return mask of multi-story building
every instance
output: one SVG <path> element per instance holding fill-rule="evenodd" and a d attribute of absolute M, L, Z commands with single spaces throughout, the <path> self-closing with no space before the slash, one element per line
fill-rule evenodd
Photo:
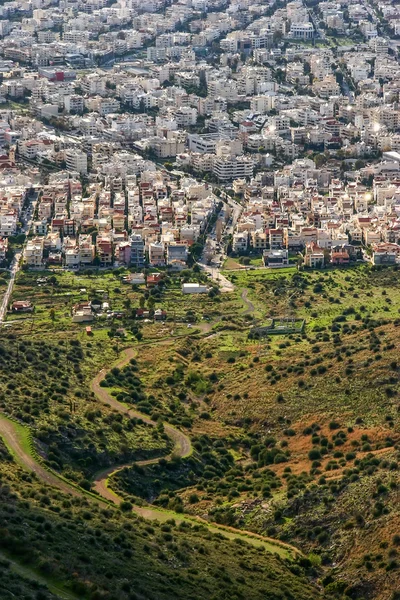
<path fill-rule="evenodd" d="M 166 249 L 167 265 L 172 266 L 176 263 L 186 264 L 187 259 L 188 255 L 188 249 L 185 244 L 177 243 L 170 243 L 166 245 Z"/>
<path fill-rule="evenodd" d="M 132 234 L 130 238 L 131 249 L 131 253 L 130 262 L 132 266 L 139 269 L 144 268 L 145 264 L 145 247 L 143 239 L 140 234 Z"/>
<path fill-rule="evenodd" d="M 6 238 L 0 238 L 0 265 L 4 265 L 6 261 L 7 257 L 8 245 L 8 239 Z"/>
<path fill-rule="evenodd" d="M 303 23 L 292 23 L 290 31 L 290 36 L 297 39 L 302 39 L 306 40 L 314 38 L 314 28 L 311 22 L 305 22 Z"/>
<path fill-rule="evenodd" d="M 66 165 L 68 170 L 77 172 L 83 174 L 87 174 L 87 155 L 82 151 L 76 148 L 68 148 L 65 152 L 65 159 Z"/>
<path fill-rule="evenodd" d="M 163 242 L 154 242 L 149 244 L 149 261 L 150 265 L 155 266 L 165 266 L 166 263 L 165 258 L 165 248 Z"/>
<path fill-rule="evenodd" d="M 25 262 L 29 267 L 39 267 L 43 265 L 44 237 L 36 237 L 29 240 L 26 245 L 25 250 L 24 256 Z"/>
<path fill-rule="evenodd" d="M 239 178 L 252 177 L 254 169 L 254 164 L 251 158 L 246 156 L 220 156 L 215 158 L 213 165 L 213 172 L 220 181 L 227 181 Z"/>

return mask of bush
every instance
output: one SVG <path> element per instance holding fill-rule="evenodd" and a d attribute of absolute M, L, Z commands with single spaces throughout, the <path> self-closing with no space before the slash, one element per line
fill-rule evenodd
<path fill-rule="evenodd" d="M 315 448 L 311 450 L 310 450 L 308 454 L 309 461 L 310 460 L 317 460 L 321 458 L 321 454 L 319 450 Z"/>

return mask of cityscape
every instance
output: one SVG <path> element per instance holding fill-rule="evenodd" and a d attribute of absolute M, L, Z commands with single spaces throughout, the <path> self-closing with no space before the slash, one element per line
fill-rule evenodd
<path fill-rule="evenodd" d="M 400 3 L 396 0 L 268 0 L 258 3 L 244 0 L 15 0 L 0 5 L 0 599 L 53 600 L 307 600 L 400 600 L 400 511 L 399 507 L 400 379 L 398 328 L 400 320 Z"/>

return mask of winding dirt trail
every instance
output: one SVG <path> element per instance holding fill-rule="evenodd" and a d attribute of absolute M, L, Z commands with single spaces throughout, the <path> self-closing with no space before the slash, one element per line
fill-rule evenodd
<path fill-rule="evenodd" d="M 248 299 L 248 288 L 244 288 L 241 294 L 241 298 L 247 308 L 245 310 L 242 314 L 243 315 L 248 315 L 254 313 L 255 308 L 253 303 Z"/>
<path fill-rule="evenodd" d="M 9 419 L 0 413 L 0 434 L 6 445 L 12 452 L 17 462 L 30 471 L 34 472 L 40 479 L 48 484 L 56 487 L 69 494 L 76 496 L 81 495 L 79 491 L 68 483 L 50 471 L 43 467 L 27 449 L 29 446 L 29 430 L 25 427 Z"/>
<path fill-rule="evenodd" d="M 29 445 L 30 432 L 27 427 L 15 422 L 0 414 L 0 434 L 18 462 L 27 469 L 34 472 L 41 479 L 50 485 L 54 486 L 69 494 L 88 497 L 96 502 L 104 502 L 118 505 L 124 500 L 108 487 L 108 481 L 114 474 L 126 467 L 131 467 L 132 463 L 109 467 L 97 474 L 94 480 L 94 488 L 99 497 L 85 491 L 45 468 L 38 461 Z M 251 532 L 209 522 L 199 517 L 194 517 L 157 508 L 151 506 L 133 506 L 133 511 L 140 516 L 147 519 L 162 521 L 173 519 L 177 522 L 186 521 L 192 524 L 201 524 L 214 533 L 218 533 L 229 539 L 241 538 L 251 544 L 257 546 L 262 546 L 269 552 L 276 553 L 283 557 L 294 557 L 302 554 L 300 550 L 287 543 Z M 91 389 L 101 402 L 128 416 L 139 418 L 152 426 L 158 425 L 147 416 L 128 407 L 118 401 L 108 393 L 107 389 L 100 386 L 100 382 L 105 378 L 106 370 L 102 369 L 92 382 Z M 175 456 L 183 458 L 190 456 L 192 449 L 191 443 L 188 436 L 168 423 L 164 423 L 164 430 L 174 443 L 173 451 L 169 455 L 136 462 L 136 464 L 143 466 L 157 463 L 161 458 L 168 460 Z M 136 349 L 129 348 L 124 351 L 124 356 L 115 366 L 120 368 L 127 364 L 136 354 Z"/>
<path fill-rule="evenodd" d="M 162 520 L 173 518 L 178 522 L 184 521 L 199 522 L 215 533 L 221 533 L 226 537 L 233 539 L 241 536 L 254 545 L 264 545 L 269 551 L 284 555 L 290 554 L 293 556 L 302 554 L 297 548 L 283 542 L 245 530 L 239 530 L 229 526 L 213 524 L 200 517 L 189 517 L 149 506 L 133 506 L 134 512 L 147 519 Z M 110 395 L 106 388 L 101 387 L 100 383 L 104 378 L 106 373 L 104 369 L 95 377 L 92 383 L 92 390 L 100 401 L 131 417 L 141 418 L 144 422 L 156 426 L 157 424 L 144 414 L 128 408 Z M 99 495 L 114 503 L 119 504 L 123 501 L 108 485 L 109 479 L 124 468 L 132 466 L 132 464 L 126 464 L 115 467 L 111 467 L 98 473 L 94 480 L 94 488 Z M 174 449 L 169 455 L 161 458 L 169 461 L 174 455 L 183 458 L 188 457 L 193 452 L 189 437 L 181 431 L 164 422 L 164 430 L 174 443 Z M 137 353 L 136 349 L 130 348 L 125 351 L 125 357 L 114 366 L 120 368 L 127 364 Z M 161 459 L 160 457 L 135 462 L 136 465 L 144 466 L 156 463 Z M 249 312 L 255 309 L 252 303 L 246 300 L 249 305 Z"/>
<path fill-rule="evenodd" d="M 143 422 L 156 427 L 157 423 L 152 420 L 148 416 L 126 406 L 118 401 L 109 394 L 106 388 L 101 387 L 100 383 L 105 377 L 106 372 L 103 368 L 92 382 L 91 388 L 97 397 L 101 402 L 110 406 L 114 409 L 132 418 L 140 418 Z M 192 447 L 189 437 L 179 430 L 164 422 L 164 431 L 173 442 L 174 446 L 172 453 L 162 458 L 169 460 L 174 456 L 178 456 L 184 458 L 190 455 L 192 451 Z M 110 501 L 116 503 L 120 503 L 121 499 L 117 500 L 118 496 L 110 490 L 107 484 L 109 477 L 126 467 L 132 466 L 131 463 L 117 466 L 112 466 L 98 473 L 94 480 L 94 488 L 98 494 Z M 121 368 L 127 364 L 138 353 L 134 348 L 129 348 L 124 351 L 124 357 L 114 366 Z M 160 457 L 150 459 L 141 461 L 137 461 L 137 465 L 143 466 L 155 464 L 160 460 Z"/>

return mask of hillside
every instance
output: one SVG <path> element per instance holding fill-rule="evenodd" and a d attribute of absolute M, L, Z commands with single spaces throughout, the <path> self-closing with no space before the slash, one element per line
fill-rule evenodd
<path fill-rule="evenodd" d="M 238 288 L 222 297 L 201 299 L 201 310 L 193 327 L 174 335 L 173 324 L 159 325 L 165 335 L 158 334 L 155 324 L 143 324 L 121 344 L 101 325 L 88 338 L 82 330 L 55 322 L 32 335 L 23 320 L 1 340 L 0 395 L 1 410 L 18 424 L 17 446 L 19 461 L 37 473 L 33 476 L 2 459 L 2 520 L 10 528 L 9 510 L 26 538 L 22 548 L 15 540 L 15 531 L 3 536 L 2 550 L 37 569 L 44 560 L 58 581 L 73 581 L 72 591 L 84 598 L 240 598 L 293 598 L 312 597 L 395 600 L 400 544 L 397 533 L 400 517 L 398 506 L 399 422 L 398 307 L 399 286 L 396 269 L 378 270 L 365 267 L 325 272 L 226 272 Z M 289 314 L 291 319 L 305 320 L 303 332 L 260 338 L 253 327 Z M 47 525 L 37 537 L 36 526 L 44 513 Z M 38 551 L 27 557 L 24 550 L 29 542 Z M 81 551 L 77 560 L 74 543 L 78 532 Z M 127 329 L 132 326 L 129 313 L 121 321 Z M 213 315 L 210 323 L 203 323 L 200 315 Z M 103 497 L 98 500 L 86 493 L 91 490 Z M 41 309 L 44 323 L 50 307 Z M 169 291 L 160 292 L 160 305 Z M 95 541 L 96 561 L 91 557 Z"/>
<path fill-rule="evenodd" d="M 0 465 L 0 548 L 3 553 L 51 583 L 72 593 L 74 598 L 163 600 L 173 598 L 192 599 L 213 598 L 242 598 L 301 599 L 321 597 L 309 582 L 306 569 L 243 542 L 228 541 L 221 535 L 209 533 L 205 527 L 184 523 L 177 525 L 172 519 L 162 524 L 148 523 L 128 512 L 122 512 L 84 498 L 69 496 L 52 487 L 47 486 L 18 466 L 1 446 L 2 458 Z M 35 598 L 43 600 L 57 597 L 43 591 L 34 591 L 34 583 L 30 586 L 15 573 L 12 578 L 1 578 L 0 590 L 2 598 L 11 598 L 16 589 L 21 589 L 19 598 Z M 0 568 L 3 573 L 6 567 L 0 562 Z"/>

